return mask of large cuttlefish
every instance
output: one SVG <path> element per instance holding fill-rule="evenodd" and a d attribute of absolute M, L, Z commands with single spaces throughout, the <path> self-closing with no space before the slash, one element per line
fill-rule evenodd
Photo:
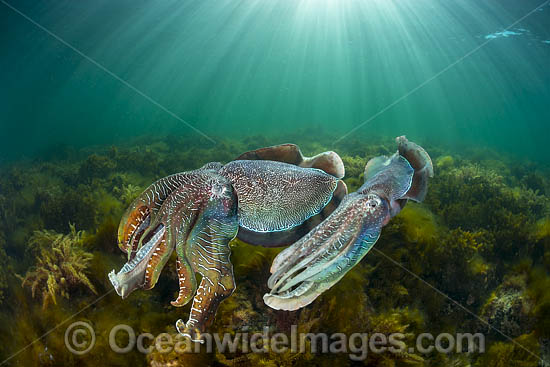
<path fill-rule="evenodd" d="M 304 157 L 297 145 L 286 144 L 247 152 L 227 164 L 209 163 L 197 170 L 175 174 L 154 182 L 132 203 L 123 216 L 118 231 L 119 248 L 128 255 L 128 261 L 118 273 L 110 272 L 109 278 L 117 293 L 124 299 L 136 289 L 150 289 L 154 287 L 162 270 L 175 251 L 180 293 L 172 305 L 178 307 L 193 301 L 188 321 L 177 320 L 176 325 L 178 331 L 196 341 L 201 341 L 201 334 L 212 322 L 219 304 L 235 290 L 229 243 L 236 236 L 248 243 L 269 247 L 288 245 L 300 238 L 334 210 L 347 192 L 345 184 L 340 180 L 344 175 L 344 166 L 339 156 L 333 152 L 326 152 L 310 158 Z M 195 273 L 201 274 L 202 280 L 197 284 Z"/>
<path fill-rule="evenodd" d="M 398 137 L 399 151 L 391 157 L 377 157 L 368 162 L 365 171 L 365 183 L 357 192 L 347 195 L 347 188 L 340 179 L 344 177 L 344 165 L 335 152 L 326 152 L 310 158 L 304 157 L 297 146 L 288 144 L 265 148 L 245 153 L 227 164 L 210 163 L 197 170 L 176 174 L 160 179 L 147 188 L 128 208 L 121 221 L 118 236 L 119 248 L 128 254 L 128 261 L 118 273 L 110 272 L 109 277 L 117 293 L 125 299 L 135 289 L 150 289 L 154 287 L 162 270 L 175 251 L 180 293 L 172 305 L 182 306 L 193 300 L 188 322 L 177 320 L 176 325 L 179 332 L 197 341 L 201 341 L 201 334 L 212 322 L 219 304 L 235 290 L 229 243 L 236 236 L 245 242 L 266 247 L 292 245 L 277 256 L 272 266 L 272 275 L 268 284 L 272 291 L 264 296 L 266 304 L 277 309 L 293 310 L 305 306 L 334 284 L 365 255 L 377 239 L 381 229 L 405 204 L 408 199 L 420 201 L 424 198 L 427 188 L 427 179 L 434 174 L 430 159 L 425 150 L 403 137 Z M 202 278 L 198 285 L 194 273 L 199 273 Z"/>
<path fill-rule="evenodd" d="M 278 254 L 274 260 L 271 269 L 272 274 L 268 281 L 270 292 L 264 296 L 264 302 L 273 309 L 295 310 L 307 305 L 337 282 L 369 252 L 379 237 L 383 226 L 402 209 L 408 200 L 421 201 L 426 197 L 428 178 L 433 177 L 433 167 L 430 157 L 424 149 L 402 136 L 397 138 L 398 151 L 390 157 L 381 156 L 372 159 L 367 163 L 364 173 L 364 184 L 355 192 L 345 196 L 338 207 L 326 219 L 298 241 Z"/>

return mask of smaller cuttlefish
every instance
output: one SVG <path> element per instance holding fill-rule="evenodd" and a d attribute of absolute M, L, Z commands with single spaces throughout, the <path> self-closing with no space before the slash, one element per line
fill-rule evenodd
<path fill-rule="evenodd" d="M 310 304 L 322 293 L 335 284 L 368 253 L 380 236 L 381 230 L 404 206 L 409 199 L 419 202 L 425 198 L 428 178 L 433 177 L 433 167 L 430 157 L 423 148 L 401 136 L 397 138 L 398 151 L 390 157 L 381 156 L 371 159 L 365 167 L 364 178 L 365 182 L 356 192 L 346 195 L 338 207 L 320 224 L 298 241 L 278 254 L 274 260 L 271 269 L 272 274 L 268 281 L 268 285 L 271 291 L 263 297 L 265 303 L 274 309 L 287 310 L 295 310 Z"/>

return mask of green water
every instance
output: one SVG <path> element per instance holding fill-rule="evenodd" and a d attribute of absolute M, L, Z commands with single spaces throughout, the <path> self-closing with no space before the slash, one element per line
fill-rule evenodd
<path fill-rule="evenodd" d="M 550 157 L 550 1 L 523 0 L 77 0 L 0 0 L 0 307 L 0 366 L 312 366 L 452 366 L 457 367 L 548 366 L 550 355 Z M 117 230 L 125 209 L 152 182 L 173 173 L 192 170 L 212 161 L 228 162 L 244 152 L 279 143 L 297 143 L 308 156 L 332 149 L 342 157 L 346 170 L 344 181 L 352 192 L 362 185 L 364 167 L 369 159 L 396 151 L 394 137 L 404 135 L 423 146 L 434 161 L 435 172 L 423 204 L 410 204 L 386 225 L 373 250 L 331 289 L 305 308 L 294 312 L 275 311 L 263 303 L 270 266 L 277 251 L 233 240 L 231 248 L 237 290 L 223 302 L 209 331 L 215 333 L 261 332 L 268 325 L 271 332 L 289 333 L 293 324 L 304 332 L 345 333 L 404 333 L 409 347 L 419 333 L 483 333 L 486 337 L 486 353 L 369 354 L 362 362 L 353 361 L 345 354 L 220 352 L 199 354 L 115 352 L 109 342 L 109 329 L 125 323 L 139 333 L 176 335 L 175 320 L 188 317 L 191 304 L 179 309 L 169 304 L 179 295 L 175 259 L 170 259 L 154 290 L 138 290 L 124 300 L 115 294 L 106 274 L 113 269 L 119 270 L 127 259 L 117 247 Z M 65 330 L 74 320 L 91 324 L 98 338 L 94 348 L 81 356 L 68 351 Z"/>
<path fill-rule="evenodd" d="M 550 43 L 550 6 L 531 13 L 541 2 L 533 1 L 451 1 L 420 0 L 224 1 L 93 1 L 19 2 L 12 4 L 29 17 L 208 136 L 217 137 L 318 130 L 340 137 L 365 121 L 377 116 L 356 132 L 370 136 L 403 134 L 455 144 L 489 145 L 504 151 L 541 158 L 549 154 L 546 142 L 550 94 Z M 1 135 L 10 139 L 1 147 L 0 156 L 14 158 L 38 152 L 58 143 L 80 146 L 90 144 L 120 142 L 130 136 L 153 134 L 194 135 L 191 129 L 6 6 L 1 5 Z M 485 37 L 513 25 L 509 31 L 523 34 L 488 41 Z M 529 13 L 525 20 L 515 23 Z"/>

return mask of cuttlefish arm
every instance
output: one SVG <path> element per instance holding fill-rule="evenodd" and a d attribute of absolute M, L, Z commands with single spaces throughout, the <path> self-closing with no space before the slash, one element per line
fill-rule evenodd
<path fill-rule="evenodd" d="M 187 241 L 205 206 L 204 202 L 209 200 L 217 195 L 217 190 L 222 190 L 213 184 L 222 180 L 224 185 L 229 185 L 226 179 L 216 174 L 215 170 L 208 170 L 204 168 L 186 173 L 186 179 L 183 185 L 172 190 L 169 196 L 163 200 L 161 207 L 143 230 L 139 240 L 138 250 L 119 272 L 112 271 L 109 275 L 110 280 L 118 294 L 125 298 L 133 291 L 140 288 L 147 290 L 153 288 L 157 282 L 161 272 L 177 245 Z M 176 262 L 179 280 L 180 290 L 178 299 L 171 303 L 175 306 L 181 306 L 187 303 L 196 290 L 194 274 L 184 253 L 178 252 L 177 262 Z"/>
<path fill-rule="evenodd" d="M 143 236 L 154 221 L 158 221 L 158 216 L 164 202 L 174 191 L 183 186 L 189 186 L 192 182 L 195 172 L 210 169 L 217 169 L 221 168 L 221 164 L 217 163 L 210 163 L 195 171 L 174 174 L 160 179 L 156 181 L 148 187 L 132 202 L 123 215 L 121 219 L 118 231 L 118 246 L 123 252 L 128 254 L 128 260 L 131 260 L 137 253 L 143 244 Z"/>
<path fill-rule="evenodd" d="M 417 193 L 425 193 L 426 188 L 415 187 L 415 185 L 426 185 L 428 176 L 434 173 L 428 156 L 414 164 L 419 169 L 424 169 L 424 176 L 420 175 L 415 179 L 415 169 L 404 156 L 413 154 L 408 150 L 420 148 L 415 144 L 408 142 L 403 136 L 397 139 L 400 148 L 406 144 L 407 146 L 390 157 L 376 157 L 367 164 L 364 184 L 357 192 L 347 195 L 337 209 L 323 222 L 302 239 L 280 253 L 274 260 L 271 270 L 272 274 L 268 282 L 271 291 L 264 296 L 264 302 L 272 308 L 286 310 L 295 310 L 309 304 L 338 281 L 367 254 L 379 237 L 382 228 L 405 204 L 408 199 L 418 199 Z"/>
<path fill-rule="evenodd" d="M 235 286 L 233 267 L 230 261 L 230 250 L 229 243 L 236 235 L 239 227 L 237 217 L 237 199 L 229 182 L 223 177 L 217 174 L 212 176 L 212 181 L 207 185 L 209 194 L 199 199 L 202 205 L 194 225 L 185 242 L 178 242 L 177 249 L 178 259 L 188 259 L 188 267 L 185 272 L 191 275 L 195 272 L 199 273 L 202 278 L 194 297 L 188 321 L 184 323 L 181 319 L 176 322 L 176 326 L 179 333 L 190 338 L 194 341 L 202 342 L 201 335 L 214 319 L 219 304 L 233 293 Z"/>
<path fill-rule="evenodd" d="M 198 183 L 205 174 L 201 169 L 180 175 L 179 186 L 172 188 L 168 196 L 162 199 L 162 204 L 139 226 L 139 237 L 133 238 L 132 252 L 129 260 L 117 274 L 114 270 L 109 274 L 109 279 L 117 292 L 122 298 L 126 298 L 132 292 L 137 289 L 152 289 L 157 282 L 161 272 L 175 249 L 177 241 L 185 241 L 200 207 L 195 197 L 201 195 L 202 189 Z M 128 223 L 132 223 L 132 217 L 125 217 L 127 222 L 121 222 L 121 228 L 128 228 Z M 180 268 L 184 268 L 186 259 L 180 259 Z M 148 195 L 143 195 L 135 201 L 140 202 Z M 165 182 L 172 182 L 172 180 L 165 180 Z M 192 282 L 189 276 L 188 281 Z"/>
<path fill-rule="evenodd" d="M 229 242 L 235 237 L 238 230 L 237 209 L 237 198 L 229 181 L 217 173 L 218 166 L 208 167 L 187 173 L 189 179 L 182 185 L 174 189 L 163 202 L 152 222 L 148 225 L 140 239 L 140 246 L 134 257 L 126 263 L 118 273 L 110 272 L 109 277 L 117 293 L 125 299 L 135 289 L 152 289 L 158 280 L 160 274 L 175 249 L 177 256 L 176 261 L 179 285 L 178 297 L 171 304 L 178 307 L 187 304 L 193 297 L 193 303 L 187 324 L 180 319 L 176 324 L 178 331 L 196 341 L 201 341 L 201 334 L 211 323 L 221 301 L 233 293 L 235 285 L 230 257 Z M 200 273 L 202 279 L 198 288 L 195 273 Z"/>
<path fill-rule="evenodd" d="M 337 209 L 324 221 L 298 242 L 280 253 L 274 260 L 271 270 L 272 274 L 267 284 L 271 289 L 269 294 L 264 295 L 264 302 L 269 306 L 275 309 L 288 310 L 296 310 L 310 303 L 322 293 L 341 279 L 349 269 L 356 265 L 369 250 L 379 237 L 382 226 L 389 216 L 389 206 L 376 195 L 361 195 L 356 192 L 347 196 Z"/>

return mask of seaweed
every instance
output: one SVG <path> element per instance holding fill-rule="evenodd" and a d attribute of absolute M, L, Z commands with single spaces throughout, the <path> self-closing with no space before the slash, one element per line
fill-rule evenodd
<path fill-rule="evenodd" d="M 353 192 L 357 190 L 362 184 L 363 172 L 368 159 L 357 156 L 351 156 L 343 155 L 342 159 L 345 169 L 345 183 L 347 184 L 349 192 Z"/>
<path fill-rule="evenodd" d="M 95 213 L 94 202 L 83 197 L 83 192 L 88 191 L 86 186 L 80 185 L 77 189 L 67 188 L 62 192 L 58 193 L 52 193 L 40 196 L 37 201 L 38 210 L 43 226 L 56 231 L 61 231 L 65 228 L 68 221 L 73 222 L 78 228 L 89 229 L 93 228 L 95 223 L 94 214 Z"/>
<path fill-rule="evenodd" d="M 533 299 L 527 293 L 527 274 L 510 275 L 492 294 L 481 310 L 481 317 L 485 319 L 491 327 L 500 331 L 510 337 L 517 337 L 532 330 L 534 326 L 535 320 L 532 313 L 534 305 Z"/>
<path fill-rule="evenodd" d="M 96 289 L 86 274 L 91 260 L 93 256 L 82 248 L 82 232 L 76 230 L 74 225 L 70 225 L 70 233 L 65 235 L 45 230 L 35 232 L 30 240 L 30 246 L 39 248 L 35 266 L 27 272 L 22 281 L 22 286 L 30 288 L 32 297 L 41 297 L 44 310 L 50 303 L 57 304 L 57 296 L 61 296 L 67 299 L 74 288 L 84 287 L 97 295 Z"/>
<path fill-rule="evenodd" d="M 535 319 L 534 331 L 536 335 L 547 339 L 550 338 L 550 294 L 547 289 L 550 289 L 550 276 L 546 270 L 540 267 L 532 267 L 527 272 L 527 295 L 533 299 L 533 308 L 532 313 Z"/>
<path fill-rule="evenodd" d="M 5 246 L 5 239 L 2 232 L 0 232 L 0 304 L 1 306 L 6 297 L 6 293 L 8 292 L 8 281 L 9 273 L 11 270 L 9 265 L 8 258 L 7 254 L 4 248 Z"/>
<path fill-rule="evenodd" d="M 524 367 L 537 366 L 539 361 L 538 356 L 533 351 L 539 351 L 539 343 L 535 336 L 531 333 L 522 335 L 509 342 L 496 342 L 488 349 L 486 353 L 481 355 L 474 365 L 478 367 Z"/>
<path fill-rule="evenodd" d="M 550 238 L 550 217 L 546 217 L 539 220 L 536 225 L 536 229 L 534 233 L 534 238 L 537 240 L 541 240 L 545 239 Z"/>
<path fill-rule="evenodd" d="M 445 155 L 445 156 L 438 157 L 438 158 L 435 163 L 436 168 L 439 170 L 446 170 L 451 168 L 455 166 L 455 161 L 453 157 L 449 155 Z"/>
<path fill-rule="evenodd" d="M 118 194 L 123 205 L 128 206 L 143 190 L 144 189 L 136 185 L 130 184 L 126 184 L 128 185 L 123 185 L 122 188 L 115 187 L 113 190 L 114 193 Z"/>
<path fill-rule="evenodd" d="M 91 154 L 80 166 L 78 172 L 79 177 L 82 182 L 88 182 L 95 178 L 99 178 L 107 176 L 110 173 L 117 167 L 117 163 L 108 157 L 96 154 Z"/>
<path fill-rule="evenodd" d="M 427 244 L 434 243 L 440 235 L 439 233 L 440 229 L 435 216 L 429 209 L 421 205 L 413 203 L 409 203 L 399 214 L 399 218 L 401 221 L 400 229 L 404 235 L 407 242 L 415 243 L 419 242 Z"/>
<path fill-rule="evenodd" d="M 291 325 L 298 325 L 300 332 L 386 333 L 403 332 L 408 345 L 419 332 L 488 331 L 487 326 L 430 287 L 434 287 L 499 329 L 516 338 L 515 342 L 536 353 L 550 337 L 550 301 L 547 291 L 550 287 L 550 177 L 540 165 L 505 158 L 489 149 L 461 150 L 460 155 L 434 143 L 427 149 L 434 159 L 437 174 L 431 182 L 427 198 L 423 204 L 410 203 L 385 227 L 375 248 L 337 284 L 310 305 L 296 312 L 273 311 L 262 303 L 272 259 L 281 249 L 264 249 L 234 240 L 231 245 L 237 290 L 221 304 L 210 332 L 261 332 L 266 325 L 272 333 L 290 333 Z M 52 155 L 57 161 L 14 162 L 0 178 L 0 292 L 3 331 L 21 330 L 15 338 L 3 337 L 1 351 L 7 355 L 38 338 L 55 325 L 88 304 L 93 293 L 111 290 L 105 273 L 125 261 L 116 244 L 116 233 L 121 213 L 142 189 L 161 176 L 197 168 L 209 161 L 227 162 L 249 149 L 286 142 L 298 143 L 307 156 L 331 149 L 339 152 L 346 166 L 345 180 L 351 192 L 361 185 L 364 166 L 370 157 L 394 153 L 393 139 L 352 137 L 335 145 L 329 135 L 311 133 L 269 137 L 223 138 L 213 147 L 206 140 L 179 136 L 139 138 L 120 145 L 76 150 L 69 154 Z M 116 355 L 110 352 L 104 330 L 93 353 L 77 359 L 66 352 L 61 331 L 35 343 L 25 355 L 18 356 L 18 363 L 47 365 L 148 364 L 152 366 L 256 365 L 271 366 L 345 366 L 354 364 L 346 355 L 284 352 L 249 353 L 238 349 L 236 353 L 196 354 L 163 353 Z M 153 291 L 136 292 L 123 302 L 115 295 L 104 298 L 103 312 L 93 313 L 93 307 L 81 314 L 101 331 L 125 322 L 137 330 L 155 333 L 167 331 L 175 336 L 174 321 L 189 311 L 168 306 L 178 287 L 174 267 L 169 265 Z M 419 356 L 405 354 L 370 354 L 362 364 L 385 366 L 418 365 L 490 366 L 513 365 L 536 365 L 536 359 L 518 345 L 493 333 L 487 335 L 489 349 L 486 354 L 431 354 Z M 68 221 L 86 232 L 71 231 L 64 235 Z M 11 274 L 16 271 L 23 275 L 24 288 Z M 71 269 L 80 269 L 76 277 Z"/>
<path fill-rule="evenodd" d="M 550 207 L 549 199 L 530 189 L 523 188 L 519 186 L 508 186 L 503 176 L 492 169 L 484 167 L 478 164 L 464 163 L 459 166 L 441 170 L 430 185 L 430 192 L 425 203 L 443 220 L 443 223 L 453 229 L 460 228 L 469 231 L 475 231 L 481 229 L 490 231 L 499 245 L 500 253 L 500 261 L 511 261 L 518 256 L 518 244 L 521 257 L 528 256 L 532 251 L 531 240 L 536 218 L 544 215 Z"/>

